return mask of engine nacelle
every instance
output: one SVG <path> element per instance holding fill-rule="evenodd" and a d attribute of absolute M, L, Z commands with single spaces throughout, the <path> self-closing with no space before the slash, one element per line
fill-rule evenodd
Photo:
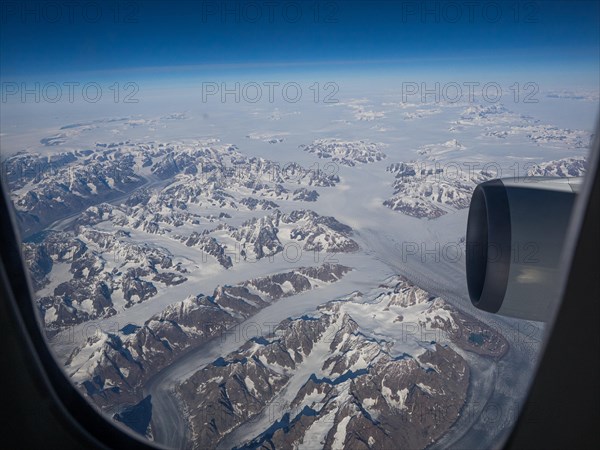
<path fill-rule="evenodd" d="M 478 185 L 473 194 L 469 212 L 466 239 L 466 265 L 468 290 L 471 301 L 477 308 L 493 313 L 530 320 L 543 321 L 548 318 L 552 306 L 559 298 L 558 272 L 563 246 L 577 191 L 583 178 L 522 177 L 518 178 L 491 180 Z"/>

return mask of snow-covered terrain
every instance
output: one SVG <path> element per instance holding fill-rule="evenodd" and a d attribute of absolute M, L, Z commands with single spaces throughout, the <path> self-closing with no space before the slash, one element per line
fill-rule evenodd
<path fill-rule="evenodd" d="M 255 314 L 259 310 L 284 297 L 290 296 L 328 284 L 339 281 L 350 269 L 344 266 L 325 264 L 315 268 L 304 268 L 246 281 L 234 286 L 218 286 L 211 295 L 198 294 L 171 305 L 149 319 L 141 326 L 129 324 L 116 332 L 96 334 L 88 338 L 83 346 L 75 349 L 66 362 L 65 367 L 74 382 L 82 387 L 91 399 L 108 410 L 119 404 L 137 398 L 145 381 L 191 347 L 205 342 L 221 335 L 234 325 Z"/>
<path fill-rule="evenodd" d="M 370 143 L 362 141 L 344 141 L 337 139 L 319 139 L 308 145 L 304 145 L 300 146 L 304 151 L 315 154 L 318 158 L 327 158 L 344 165 L 353 166 L 357 163 L 369 163 L 382 160 L 386 157 L 385 153 L 381 150 L 386 145 L 379 143 Z"/>
<path fill-rule="evenodd" d="M 2 175 L 9 186 L 24 240 L 23 249 L 40 315 L 58 359 L 83 394 L 117 421 L 137 410 L 152 414 L 145 435 L 174 447 L 325 448 L 403 448 L 491 446 L 511 429 L 512 416 L 490 431 L 484 408 L 488 402 L 505 409 L 523 400 L 543 327 L 478 312 L 468 301 L 464 279 L 464 236 L 470 196 L 477 183 L 501 176 L 583 176 L 591 122 L 578 128 L 566 119 L 549 120 L 545 107 L 524 109 L 523 105 L 401 101 L 399 92 L 387 91 L 367 97 L 351 97 L 332 105 L 299 104 L 211 105 L 179 112 L 82 118 L 69 113 L 57 123 L 17 133 L 3 127 Z M 596 108 L 597 93 L 549 92 L 547 100 L 576 111 Z"/>
<path fill-rule="evenodd" d="M 489 358 L 501 358 L 507 349 L 507 343 L 500 335 L 473 318 L 463 315 L 442 300 L 400 279 L 393 278 L 366 295 L 356 292 L 345 298 L 324 305 L 314 314 L 284 321 L 270 335 L 248 341 L 237 351 L 217 360 L 192 376 L 181 385 L 178 392 L 187 410 L 195 448 L 215 447 L 229 448 L 253 441 L 251 446 L 264 445 L 281 448 L 323 445 L 328 448 L 351 447 L 370 439 L 377 448 L 419 448 L 431 443 L 453 423 L 465 399 L 469 380 L 469 370 L 466 361 L 452 348 L 456 346 Z M 445 415 L 436 417 L 435 411 L 447 411 Z"/>
<path fill-rule="evenodd" d="M 387 170 L 395 175 L 393 196 L 383 202 L 384 205 L 392 209 L 417 218 L 435 219 L 453 209 L 463 209 L 468 208 L 473 190 L 478 183 L 495 177 L 491 174 L 482 170 L 472 173 L 459 170 L 452 174 L 443 168 L 429 166 L 425 163 L 417 162 L 397 163 L 388 166 Z M 454 142 L 450 147 L 455 147 Z"/>

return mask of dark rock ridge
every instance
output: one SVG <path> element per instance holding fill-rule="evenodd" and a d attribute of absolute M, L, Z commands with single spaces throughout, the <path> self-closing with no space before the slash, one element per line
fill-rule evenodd
<path fill-rule="evenodd" d="M 238 285 L 217 287 L 211 296 L 201 294 L 173 304 L 149 319 L 141 327 L 129 329 L 121 334 L 105 333 L 97 334 L 89 338 L 84 346 L 75 350 L 65 365 L 73 380 L 91 400 L 100 406 L 108 408 L 114 405 L 138 401 L 142 386 L 148 378 L 190 349 L 226 333 L 229 328 L 253 315 L 276 300 L 315 288 L 321 283 L 330 283 L 339 280 L 352 269 L 338 264 L 325 264 L 319 267 L 302 268 L 246 281 Z"/>
<path fill-rule="evenodd" d="M 464 209 L 469 206 L 472 193 L 477 184 L 492 178 L 492 174 L 482 171 L 471 174 L 460 173 L 461 177 L 447 176 L 441 168 L 431 168 L 431 164 L 415 162 L 393 163 L 386 169 L 396 177 L 393 183 L 393 196 L 383 202 L 384 206 L 407 215 L 418 218 L 435 219 L 445 214 L 452 209 Z"/>
<path fill-rule="evenodd" d="M 386 157 L 385 153 L 381 150 L 385 145 L 381 143 L 366 142 L 362 140 L 356 141 L 345 141 L 338 139 L 319 139 L 308 145 L 300 145 L 300 148 L 307 152 L 315 154 L 318 158 L 329 159 L 333 162 L 348 166 L 354 166 L 358 163 L 362 164 L 371 163 L 382 160 Z"/>
<path fill-rule="evenodd" d="M 120 412 L 113 415 L 113 419 L 124 424 L 135 432 L 144 436 L 148 437 L 149 433 L 149 427 L 152 415 L 152 409 L 151 396 L 149 395 L 136 404 L 128 407 L 124 409 Z"/>
<path fill-rule="evenodd" d="M 248 341 L 238 350 L 204 367 L 179 386 L 178 395 L 183 402 L 193 440 L 190 444 L 195 448 L 213 448 L 217 446 L 248 448 L 294 448 L 301 444 L 328 448 L 425 448 L 446 432 L 458 417 L 465 401 L 470 377 L 468 364 L 457 351 L 457 347 L 491 359 L 501 358 L 507 349 L 507 342 L 497 333 L 472 317 L 467 317 L 442 300 L 434 297 L 405 281 L 393 281 L 377 289 L 374 298 L 366 300 L 362 295 L 353 295 L 344 300 L 331 302 L 320 307 L 315 315 L 286 320 L 280 323 L 271 335 Z M 407 336 L 373 336 L 358 323 L 372 315 L 380 320 L 379 324 L 402 322 L 401 314 L 413 317 L 412 325 L 428 326 L 427 336 L 435 335 L 440 339 L 423 341 L 416 334 L 411 346 L 406 346 Z M 478 342 L 468 339 L 476 330 L 479 334 Z M 245 434 L 249 429 L 261 431 L 254 435 Z"/>

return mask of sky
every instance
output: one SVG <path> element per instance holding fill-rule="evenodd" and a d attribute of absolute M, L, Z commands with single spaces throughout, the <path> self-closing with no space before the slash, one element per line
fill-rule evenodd
<path fill-rule="evenodd" d="M 569 75 L 584 83 L 593 84 L 598 81 L 600 53 L 600 1 L 514 1 L 504 2 L 478 1 L 354 1 L 274 0 L 240 1 L 200 0 L 179 2 L 154 0 L 140 1 L 35 2 L 2 0 L 0 12 L 0 76 L 3 81 L 38 78 L 101 77 L 117 74 L 144 79 L 203 76 L 208 73 L 227 75 L 282 71 L 287 72 L 328 71 L 339 74 L 378 73 L 401 69 L 419 69 L 427 71 L 508 73 L 520 71 Z"/>

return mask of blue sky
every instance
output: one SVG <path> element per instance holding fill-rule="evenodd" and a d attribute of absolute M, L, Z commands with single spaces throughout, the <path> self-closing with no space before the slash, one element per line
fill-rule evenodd
<path fill-rule="evenodd" d="M 5 0 L 0 11 L 0 74 L 3 79 L 62 76 L 101 76 L 113 73 L 131 74 L 143 78 L 167 77 L 176 74 L 199 76 L 205 73 L 247 73 L 276 70 L 297 71 L 329 70 L 344 73 L 359 71 L 381 72 L 393 68 L 425 68 L 431 70 L 509 72 L 517 70 L 589 74 L 590 80 L 598 79 L 600 53 L 600 6 L 598 1 L 490 2 L 396 1 L 262 1 L 247 2 L 214 0 L 179 2 L 145 1 L 71 2 L 18 2 Z"/>

